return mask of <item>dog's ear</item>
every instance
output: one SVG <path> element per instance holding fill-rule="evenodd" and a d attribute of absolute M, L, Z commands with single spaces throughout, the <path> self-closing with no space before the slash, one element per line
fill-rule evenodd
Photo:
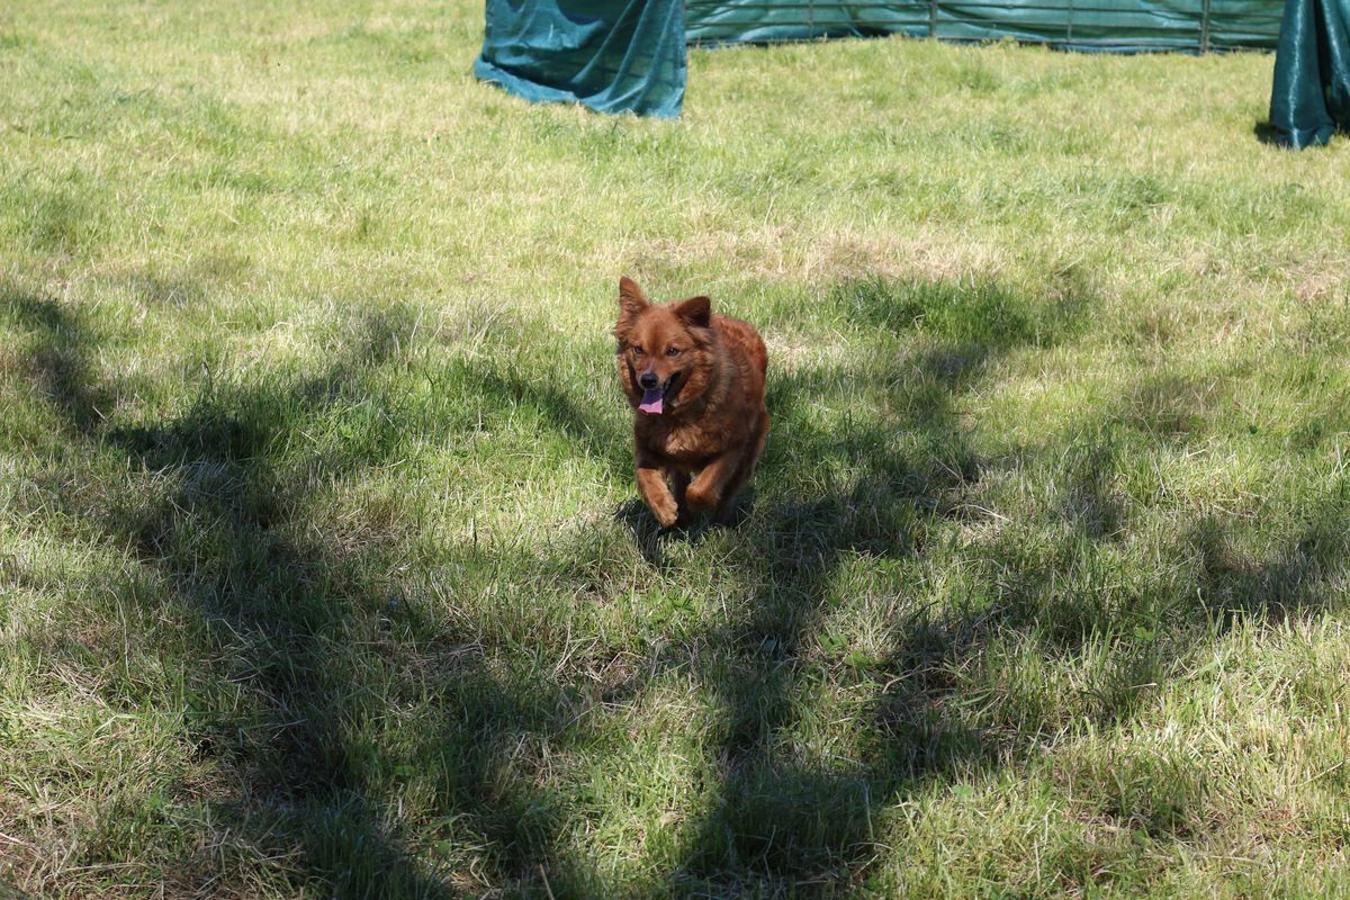
<path fill-rule="evenodd" d="M 642 290 L 632 279 L 625 276 L 620 279 L 619 292 L 620 320 L 629 319 L 637 316 L 649 306 L 649 302 Z"/>
<path fill-rule="evenodd" d="M 673 309 L 676 315 L 689 324 L 696 327 L 705 328 L 709 327 L 711 315 L 711 302 L 708 296 L 697 296 L 680 302 Z"/>

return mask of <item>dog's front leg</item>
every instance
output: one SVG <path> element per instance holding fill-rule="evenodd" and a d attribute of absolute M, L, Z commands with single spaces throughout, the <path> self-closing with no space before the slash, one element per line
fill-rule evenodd
<path fill-rule="evenodd" d="M 736 477 L 741 468 L 746 455 L 744 450 L 726 453 L 710 461 L 699 473 L 686 490 L 685 495 L 688 506 L 697 509 L 709 509 L 720 506 L 724 499 L 728 499 L 725 495 L 728 488 L 736 488 Z"/>
<path fill-rule="evenodd" d="M 639 464 L 636 469 L 636 478 L 639 489 L 644 501 L 662 527 L 670 527 L 676 523 L 679 513 L 679 507 L 667 484 L 663 469 Z"/>

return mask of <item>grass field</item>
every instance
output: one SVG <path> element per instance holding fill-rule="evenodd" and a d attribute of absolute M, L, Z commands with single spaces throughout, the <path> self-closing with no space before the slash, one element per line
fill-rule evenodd
<path fill-rule="evenodd" d="M 1337 894 L 1350 884 L 1350 140 L 1295 155 L 1261 142 L 1272 57 L 1103 57 L 886 40 L 693 53 L 684 119 L 644 122 L 521 103 L 470 78 L 483 15 L 479 3 L 20 3 L 0 12 L 0 883 L 33 896 L 425 896 Z M 616 279 L 627 272 L 663 299 L 697 293 L 758 324 L 770 347 L 770 444 L 738 525 L 659 534 L 632 486 L 630 425 L 612 366 Z"/>

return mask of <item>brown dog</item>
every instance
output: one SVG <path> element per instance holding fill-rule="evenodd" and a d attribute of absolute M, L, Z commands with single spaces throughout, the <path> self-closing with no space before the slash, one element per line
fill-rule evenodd
<path fill-rule="evenodd" d="M 636 480 L 643 499 L 661 525 L 668 527 L 685 518 L 688 510 L 708 509 L 724 519 L 741 487 L 751 475 L 764 446 L 770 423 L 765 403 L 766 347 L 756 331 L 746 322 L 711 313 L 709 297 L 702 296 L 663 305 L 651 304 L 636 283 L 624 276 L 619 285 L 620 314 L 615 329 L 618 368 L 625 393 L 635 410 Z"/>

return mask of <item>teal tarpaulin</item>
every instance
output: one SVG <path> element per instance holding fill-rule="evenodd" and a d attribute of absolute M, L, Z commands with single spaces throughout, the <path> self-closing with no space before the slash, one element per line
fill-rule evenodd
<path fill-rule="evenodd" d="M 476 76 L 532 101 L 574 101 L 603 112 L 632 112 L 643 115 L 674 117 L 680 113 L 686 82 L 686 46 L 683 0 L 487 0 L 483 50 L 474 67 Z"/>
<path fill-rule="evenodd" d="M 1279 31 L 1281 0 L 910 0 L 906 2 L 842 2 L 838 0 L 689 0 L 687 7 L 687 36 L 691 44 L 762 43 L 820 37 L 897 34 L 957 41 L 987 41 L 1008 38 L 1067 49 L 1130 52 L 1161 50 L 1205 52 L 1213 49 L 1274 48 Z"/>
<path fill-rule="evenodd" d="M 1288 0 L 1276 58 L 1270 115 L 1278 143 L 1295 148 L 1325 144 L 1336 130 L 1350 130 L 1350 0 Z"/>
<path fill-rule="evenodd" d="M 484 46 L 474 68 L 477 76 L 533 101 L 577 101 L 599 111 L 678 116 L 685 92 L 687 44 L 759 43 L 825 37 L 898 34 L 961 41 L 1013 39 L 1070 49 L 1128 52 L 1163 50 L 1206 52 L 1213 49 L 1274 48 L 1279 35 L 1282 0 L 910 0 L 906 2 L 845 2 L 834 0 L 655 0 L 487 0 Z M 1329 135 L 1329 117 L 1346 115 L 1346 0 L 1289 0 L 1289 10 L 1303 10 L 1296 50 L 1287 53 L 1293 73 L 1286 90 L 1296 128 Z M 1316 113 L 1318 99 L 1312 85 L 1329 84 L 1325 112 Z"/>

